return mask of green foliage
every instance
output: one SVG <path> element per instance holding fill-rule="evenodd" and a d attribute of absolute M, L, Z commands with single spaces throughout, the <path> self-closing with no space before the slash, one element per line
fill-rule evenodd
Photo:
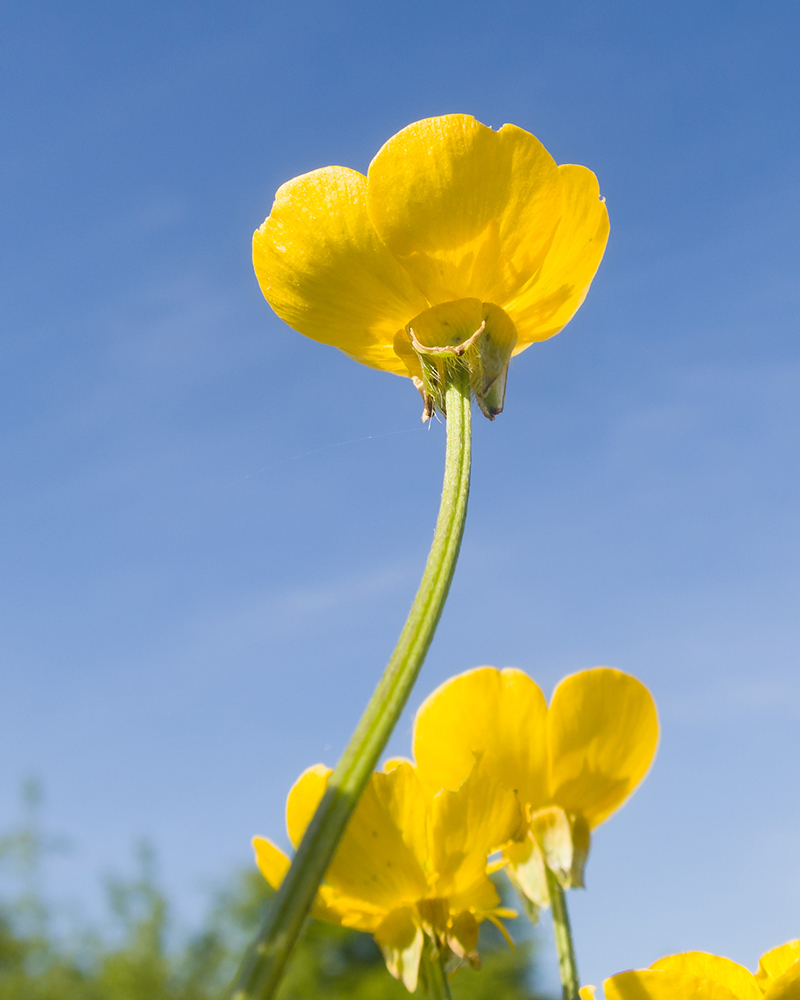
<path fill-rule="evenodd" d="M 218 897 L 201 931 L 180 946 L 168 947 L 169 906 L 155 879 L 153 851 L 144 845 L 137 852 L 137 873 L 131 880 L 110 880 L 106 886 L 109 916 L 103 932 L 84 929 L 67 943 L 53 930 L 53 922 L 38 885 L 42 858 L 61 845 L 40 834 L 37 818 L 38 791 L 31 785 L 26 793 L 27 819 L 20 829 L 0 839 L 0 863 L 19 878 L 22 891 L 0 903 L 0 1000 L 221 1000 L 248 941 L 269 904 L 270 889 L 255 869 L 241 873 Z M 279 995 L 285 1000 L 409 1000 L 405 988 L 387 973 L 382 956 L 371 936 L 311 920 L 295 955 Z M 452 979 L 453 1000 L 533 1000 L 530 983 L 531 941 L 526 941 L 513 952 L 490 925 L 484 925 L 480 947 L 485 966 L 479 973 L 465 968 Z"/>

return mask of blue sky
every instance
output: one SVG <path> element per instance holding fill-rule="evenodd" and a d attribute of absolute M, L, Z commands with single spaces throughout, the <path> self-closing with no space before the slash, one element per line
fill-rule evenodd
<path fill-rule="evenodd" d="M 407 753 L 413 708 L 447 675 L 483 663 L 524 667 L 549 691 L 564 673 L 606 662 L 638 675 L 654 690 L 664 730 L 656 767 L 629 805 L 597 832 L 586 892 L 570 895 L 583 976 L 588 982 L 679 948 L 716 950 L 752 966 L 761 950 L 797 934 L 800 714 L 798 596 L 798 231 L 797 6 L 791 3 L 473 2 L 67 3 L 9 2 L 0 14 L 2 302 L 0 653 L 3 665 L 0 804 L 13 823 L 20 780 L 35 773 L 47 789 L 46 823 L 73 840 L 72 854 L 49 865 L 51 891 L 92 907 L 99 875 L 128 866 L 132 842 L 150 836 L 186 924 L 199 912 L 206 888 L 249 859 L 252 833 L 281 836 L 284 793 L 306 764 L 336 759 L 391 649 L 422 570 L 440 490 L 444 427 L 421 428 L 419 398 L 408 382 L 364 368 L 282 326 L 261 298 L 250 265 L 250 238 L 284 179 L 328 163 L 364 169 L 381 143 L 410 120 L 464 111 L 495 127 L 509 121 L 535 132 L 559 162 L 584 163 L 597 172 L 613 224 L 608 252 L 586 303 L 566 332 L 514 360 L 504 414 L 492 425 L 477 417 L 473 495 L 463 552 L 447 611 L 391 751 Z"/>

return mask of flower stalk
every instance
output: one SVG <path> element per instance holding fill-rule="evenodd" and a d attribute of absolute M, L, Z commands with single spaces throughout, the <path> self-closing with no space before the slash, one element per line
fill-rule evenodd
<path fill-rule="evenodd" d="M 563 1000 L 579 1000 L 579 992 L 580 984 L 565 893 L 556 876 L 548 867 L 546 872 L 556 947 L 558 954 Z"/>
<path fill-rule="evenodd" d="M 463 534 L 469 491 L 471 459 L 471 425 L 469 371 L 461 366 L 453 366 L 446 390 L 447 440 L 443 489 L 434 538 L 420 585 L 392 656 L 331 778 L 318 808 L 300 844 L 292 864 L 273 901 L 228 993 L 229 1000 L 268 1000 L 275 995 L 287 963 L 339 841 L 413 688 L 438 624 L 451 583 Z M 449 997 L 449 991 L 435 995 Z"/>
<path fill-rule="evenodd" d="M 424 947 L 421 962 L 421 970 L 426 996 L 431 1000 L 452 1000 L 449 984 L 444 966 L 444 959 L 442 953 L 434 954 L 430 947 Z"/>

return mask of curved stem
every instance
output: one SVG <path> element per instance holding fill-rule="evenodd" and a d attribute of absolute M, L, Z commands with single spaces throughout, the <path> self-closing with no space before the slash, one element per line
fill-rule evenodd
<path fill-rule="evenodd" d="M 452 1000 L 447 977 L 441 955 L 435 958 L 430 955 L 427 948 L 424 948 L 421 960 L 425 990 L 430 1000 Z"/>
<path fill-rule="evenodd" d="M 563 991 L 563 1000 L 579 1000 L 579 978 L 565 894 L 555 875 L 547 868 L 546 873 L 552 913 L 553 925 Z"/>
<path fill-rule="evenodd" d="M 241 966 L 228 995 L 229 1000 L 266 1000 L 273 997 L 321 882 L 351 814 L 406 703 L 430 645 L 449 590 L 462 539 L 469 490 L 471 453 L 470 393 L 467 372 L 455 372 L 446 394 L 447 442 L 443 491 L 433 542 L 420 585 L 397 644 L 382 677 L 348 745 L 328 783 L 327 790 L 301 842 L 291 866 Z"/>

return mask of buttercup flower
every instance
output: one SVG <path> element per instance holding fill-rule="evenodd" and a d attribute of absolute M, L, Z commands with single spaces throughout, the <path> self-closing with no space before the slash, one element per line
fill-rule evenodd
<path fill-rule="evenodd" d="M 454 960 L 468 960 L 477 965 L 478 923 L 487 918 L 503 929 L 499 919 L 516 913 L 502 908 L 496 890 L 486 873 L 486 855 L 496 843 L 504 843 L 517 834 L 522 819 L 516 794 L 499 786 L 478 763 L 457 790 L 429 794 L 420 781 L 414 765 L 400 760 L 387 763 L 385 772 L 375 772 L 348 825 L 317 896 L 313 914 L 320 919 L 371 932 L 382 949 L 389 971 L 414 992 L 425 938 L 438 952 L 443 950 Z M 293 844 L 297 846 L 325 790 L 331 770 L 320 764 L 303 773 L 289 793 L 286 812 L 288 834 Z M 266 838 L 254 838 L 257 863 L 266 880 L 277 889 L 291 864 L 288 857 Z"/>
<path fill-rule="evenodd" d="M 421 706 L 415 720 L 413 747 L 420 779 L 429 789 L 458 787 L 478 758 L 483 769 L 508 789 L 517 791 L 529 827 L 523 841 L 505 846 L 499 866 L 505 864 L 516 887 L 537 907 L 549 903 L 545 864 L 564 887 L 583 885 L 583 868 L 590 847 L 590 831 L 622 805 L 647 772 L 657 747 L 659 727 L 655 705 L 646 687 L 630 675 L 611 668 L 595 668 L 568 676 L 557 685 L 549 709 L 541 690 L 522 670 L 483 667 L 459 675 L 442 684 Z"/>
<path fill-rule="evenodd" d="M 648 969 L 623 972 L 604 981 L 603 986 L 606 1000 L 798 1000 L 800 996 L 800 940 L 793 940 L 762 955 L 756 975 L 729 959 L 701 952 L 690 952 L 669 956 L 659 960 Z M 580 990 L 581 1000 L 595 1000 L 595 987 L 587 986 Z"/>
<path fill-rule="evenodd" d="M 425 397 L 425 415 L 430 413 L 449 358 L 464 355 L 469 364 L 472 388 L 484 413 L 491 418 L 502 410 L 509 356 L 560 332 L 581 305 L 605 250 L 609 220 L 594 173 L 583 166 L 557 164 L 533 134 L 508 123 L 496 132 L 467 115 L 448 115 L 412 123 L 387 141 L 370 164 L 367 176 L 340 165 L 322 168 L 290 180 L 279 188 L 270 215 L 253 236 L 253 264 L 264 296 L 282 319 L 302 334 L 338 348 L 361 363 L 413 379 Z"/>

